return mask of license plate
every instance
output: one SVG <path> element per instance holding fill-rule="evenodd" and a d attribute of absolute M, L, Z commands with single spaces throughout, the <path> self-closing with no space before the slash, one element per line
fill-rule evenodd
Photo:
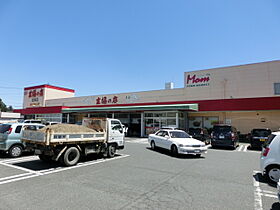
<path fill-rule="evenodd" d="M 222 135 L 219 136 L 220 139 L 224 139 L 225 137 Z"/>
<path fill-rule="evenodd" d="M 265 141 L 265 139 L 260 139 L 260 141 Z"/>
<path fill-rule="evenodd" d="M 194 150 L 195 153 L 200 153 L 202 151 L 200 150 Z"/>

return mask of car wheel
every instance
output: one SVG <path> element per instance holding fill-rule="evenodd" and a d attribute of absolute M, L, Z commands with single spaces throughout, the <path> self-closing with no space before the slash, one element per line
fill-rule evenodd
<path fill-rule="evenodd" d="M 280 166 L 276 165 L 275 165 L 268 167 L 266 170 L 266 178 L 269 180 L 267 181 L 276 182 L 276 184 L 279 180 L 280 176 Z"/>
<path fill-rule="evenodd" d="M 153 141 L 151 141 L 151 149 L 154 150 L 156 149 L 155 142 Z"/>
<path fill-rule="evenodd" d="M 175 157 L 178 155 L 178 150 L 176 145 L 172 145 L 171 148 L 171 155 Z"/>
<path fill-rule="evenodd" d="M 115 156 L 116 152 L 116 146 L 114 144 L 110 144 L 108 147 L 108 150 L 107 157 L 112 158 Z"/>
<path fill-rule="evenodd" d="M 17 157 L 21 156 L 22 155 L 23 147 L 19 145 L 15 145 L 11 147 L 8 152 L 10 157 L 14 158 Z"/>
<path fill-rule="evenodd" d="M 63 156 L 63 163 L 67 166 L 72 166 L 77 164 L 79 160 L 80 156 L 80 154 L 79 150 L 75 147 L 71 147 L 67 149 Z"/>

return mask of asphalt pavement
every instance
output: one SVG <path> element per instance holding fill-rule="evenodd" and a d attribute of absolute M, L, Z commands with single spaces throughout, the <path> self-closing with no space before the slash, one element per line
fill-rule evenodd
<path fill-rule="evenodd" d="M 115 209 L 239 209 L 253 209 L 257 210 L 266 209 L 279 209 L 275 186 L 269 184 L 265 182 L 259 172 L 259 162 L 260 152 L 249 150 L 245 143 L 235 150 L 225 149 L 208 149 L 208 153 L 199 158 L 189 156 L 171 157 L 168 151 L 160 150 L 152 151 L 147 143 L 147 139 L 128 138 L 124 150 L 120 150 L 115 158 L 109 159 L 104 159 L 93 156 L 74 167 L 63 167 L 58 164 L 49 164 L 41 162 L 36 156 L 28 155 L 20 158 L 12 159 L 0 155 L 0 210 L 13 209 Z"/>

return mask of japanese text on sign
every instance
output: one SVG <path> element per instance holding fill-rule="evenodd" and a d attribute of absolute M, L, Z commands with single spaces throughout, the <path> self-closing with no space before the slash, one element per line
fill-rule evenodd
<path fill-rule="evenodd" d="M 96 100 L 96 104 L 114 104 L 118 103 L 118 97 L 116 96 L 112 97 L 114 98 L 109 98 L 105 96 L 101 98 L 99 96 Z"/>
<path fill-rule="evenodd" d="M 28 96 L 29 98 L 34 97 L 43 96 L 43 89 L 38 90 L 40 91 L 32 90 L 28 92 Z"/>

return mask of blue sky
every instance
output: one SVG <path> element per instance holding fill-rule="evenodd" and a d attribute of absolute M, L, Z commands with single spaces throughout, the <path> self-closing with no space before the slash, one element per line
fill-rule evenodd
<path fill-rule="evenodd" d="M 280 0 L 141 0 L 11 0 L 0 0 L 0 96 L 6 104 L 21 109 L 23 98 L 23 88 L 35 85 L 48 84 L 75 89 L 77 96 L 81 96 L 164 89 L 165 82 L 174 81 L 176 89 L 184 86 L 184 72 L 188 71 L 243 64 L 260 62 L 280 59 Z"/>

